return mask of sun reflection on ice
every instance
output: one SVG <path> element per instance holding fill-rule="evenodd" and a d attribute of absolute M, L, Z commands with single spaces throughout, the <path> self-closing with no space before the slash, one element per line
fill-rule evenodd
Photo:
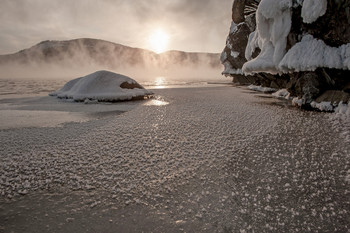
<path fill-rule="evenodd" d="M 155 79 L 155 84 L 156 88 L 161 89 L 167 87 L 165 86 L 166 82 L 166 78 L 161 76 L 157 77 Z"/>
<path fill-rule="evenodd" d="M 147 101 L 144 105 L 147 106 L 164 106 L 169 104 L 169 102 L 164 101 L 161 97 L 157 96 L 159 97 L 155 97 Z M 154 87 L 151 88 L 159 89 L 166 88 L 167 83 L 166 78 L 162 76 L 159 76 L 154 79 Z"/>
<path fill-rule="evenodd" d="M 164 106 L 169 104 L 169 102 L 164 101 L 156 99 L 152 99 L 148 101 L 143 105 L 148 106 Z"/>
<path fill-rule="evenodd" d="M 169 104 L 170 103 L 164 100 L 160 97 L 158 96 L 157 98 L 157 96 L 147 101 L 144 105 L 147 106 L 164 106 Z"/>

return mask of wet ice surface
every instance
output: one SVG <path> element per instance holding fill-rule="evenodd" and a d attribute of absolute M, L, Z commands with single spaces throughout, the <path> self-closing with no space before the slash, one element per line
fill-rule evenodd
<path fill-rule="evenodd" d="M 259 97 L 242 89 L 229 87 L 168 89 L 156 90 L 157 99 L 139 103 L 118 114 L 101 113 L 103 117 L 92 118 L 82 123 L 67 123 L 60 127 L 5 129 L 0 131 L 1 150 L 0 155 L 0 227 L 0 232 L 151 232 L 348 232 L 350 224 L 350 186 L 345 179 L 349 168 L 349 144 L 343 142 L 343 132 L 334 130 L 329 114 L 300 111 L 272 99 Z M 37 109 L 32 102 L 26 108 Z M 90 110 L 97 107 L 91 104 Z"/>
<path fill-rule="evenodd" d="M 98 103 L 92 102 L 87 104 L 82 102 L 78 103 L 71 100 L 64 100 L 58 99 L 48 96 L 30 96 L 24 98 L 20 98 L 21 96 L 16 94 L 16 95 L 1 99 L 0 100 L 0 129 L 26 128 L 31 127 L 58 127 L 63 126 L 64 123 L 73 122 L 84 122 L 89 120 L 106 116 L 119 114 L 132 109 L 141 104 L 141 101 L 118 103 L 119 104 L 105 103 Z"/>

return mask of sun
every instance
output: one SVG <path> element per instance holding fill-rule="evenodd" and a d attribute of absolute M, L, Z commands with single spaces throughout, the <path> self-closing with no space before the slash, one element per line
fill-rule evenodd
<path fill-rule="evenodd" d="M 151 33 L 148 39 L 148 43 L 151 49 L 157 53 L 161 53 L 166 51 L 169 41 L 169 36 L 164 30 L 160 29 L 157 29 L 152 32 Z"/>

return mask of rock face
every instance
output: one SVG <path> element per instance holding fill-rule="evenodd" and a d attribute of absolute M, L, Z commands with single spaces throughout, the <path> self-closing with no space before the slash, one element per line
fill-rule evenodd
<path fill-rule="evenodd" d="M 339 102 L 349 102 L 350 76 L 350 0 L 288 0 L 284 1 L 276 0 L 234 0 L 231 30 L 227 38 L 226 45 L 221 56 L 221 60 L 225 67 L 223 74 L 233 77 L 233 81 L 242 84 L 252 84 L 275 88 L 287 88 L 291 95 L 303 100 L 303 106 L 308 107 L 313 100 Z M 281 35 L 286 31 L 286 36 Z"/>

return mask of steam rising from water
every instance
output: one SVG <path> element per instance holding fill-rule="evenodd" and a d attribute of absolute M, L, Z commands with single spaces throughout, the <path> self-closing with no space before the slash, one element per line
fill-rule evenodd
<path fill-rule="evenodd" d="M 27 49 L 14 54 L 0 56 L 0 79 L 46 79 L 55 80 L 60 79 L 69 80 L 73 78 L 80 77 L 99 70 L 107 70 L 129 76 L 141 83 L 156 82 L 161 86 L 161 82 L 165 83 L 173 81 L 190 81 L 221 80 L 221 75 L 222 67 L 219 61 L 219 54 L 195 53 L 188 53 L 177 51 L 171 51 L 159 54 L 146 50 L 128 47 L 101 40 L 89 39 L 79 39 L 68 41 L 46 41 Z"/>

